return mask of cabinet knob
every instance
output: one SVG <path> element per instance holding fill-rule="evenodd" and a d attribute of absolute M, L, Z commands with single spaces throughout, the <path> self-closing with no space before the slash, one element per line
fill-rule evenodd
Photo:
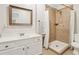
<path fill-rule="evenodd" d="M 5 46 L 5 48 L 8 48 L 8 46 Z"/>
<path fill-rule="evenodd" d="M 24 52 L 24 47 L 23 50 Z"/>
<path fill-rule="evenodd" d="M 75 42 L 75 40 L 72 41 Z"/>
<path fill-rule="evenodd" d="M 29 49 L 29 47 L 26 48 Z"/>

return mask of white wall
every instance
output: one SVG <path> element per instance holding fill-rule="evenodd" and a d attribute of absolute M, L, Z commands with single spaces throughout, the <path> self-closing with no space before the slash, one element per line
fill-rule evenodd
<path fill-rule="evenodd" d="M 43 29 L 45 29 L 44 24 L 46 19 L 45 18 L 45 5 L 43 4 L 37 4 L 37 32 L 41 34 L 42 34 L 46 31 Z M 40 24 L 39 25 L 38 20 L 40 20 Z"/>
<path fill-rule="evenodd" d="M 7 20 L 7 10 L 6 9 L 8 9 L 6 8 L 7 7 L 7 5 L 0 5 L 0 32 L 2 32 L 3 29 L 2 28 L 4 27 L 5 21 Z M 5 9 L 6 8 L 6 9 Z"/>
<path fill-rule="evenodd" d="M 17 32 L 15 33 L 22 32 L 28 32 L 26 33 L 31 32 L 36 32 L 41 34 L 45 33 L 46 26 L 45 25 L 45 19 L 46 21 L 45 16 L 45 5 L 43 4 L 36 4 L 38 5 L 34 4 L 36 5 L 32 4 L 26 5 L 28 4 L 24 5 L 26 4 L 15 4 L 15 6 L 24 7 L 22 8 L 32 9 L 33 11 L 33 25 L 31 26 L 9 26 L 8 22 L 9 18 L 9 13 L 8 15 L 9 8 L 8 10 L 9 5 L 7 4 L 4 4 L 0 5 L 0 32 L 2 32 L 6 33 L 7 36 L 7 33 L 13 33 Z M 38 20 L 40 20 L 40 25 L 38 24 Z"/>
<path fill-rule="evenodd" d="M 33 25 L 31 26 L 10 26 L 8 25 L 9 15 L 8 13 L 9 9 L 8 10 L 9 5 L 7 4 L 3 4 L 1 5 L 0 3 L 0 32 L 5 32 L 7 35 L 7 33 L 18 32 L 35 32 L 36 28 L 36 24 L 35 26 L 36 22 L 36 9 L 34 4 L 24 5 L 26 4 L 17 4 L 14 6 L 17 6 L 29 9 L 33 10 Z M 3 31 L 3 29 L 4 29 L 4 30 Z"/>

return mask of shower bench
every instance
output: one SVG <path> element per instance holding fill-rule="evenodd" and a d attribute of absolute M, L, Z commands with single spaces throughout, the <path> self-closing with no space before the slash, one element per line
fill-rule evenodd
<path fill-rule="evenodd" d="M 0 55 L 35 55 L 42 54 L 42 36 L 38 34 L 30 34 L 32 35 L 27 35 L 20 37 L 4 37 L 0 38 Z"/>

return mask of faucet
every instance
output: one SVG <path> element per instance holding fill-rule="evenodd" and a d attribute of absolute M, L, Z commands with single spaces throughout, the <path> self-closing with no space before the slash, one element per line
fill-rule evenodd
<path fill-rule="evenodd" d="M 24 33 L 20 33 L 20 36 L 24 36 Z"/>

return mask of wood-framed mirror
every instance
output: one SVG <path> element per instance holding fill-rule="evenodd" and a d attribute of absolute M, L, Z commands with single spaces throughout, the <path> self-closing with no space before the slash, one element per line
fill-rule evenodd
<path fill-rule="evenodd" d="M 11 5 L 9 5 L 9 25 L 26 25 L 24 26 L 28 25 L 32 25 L 32 10 L 20 7 Z"/>

